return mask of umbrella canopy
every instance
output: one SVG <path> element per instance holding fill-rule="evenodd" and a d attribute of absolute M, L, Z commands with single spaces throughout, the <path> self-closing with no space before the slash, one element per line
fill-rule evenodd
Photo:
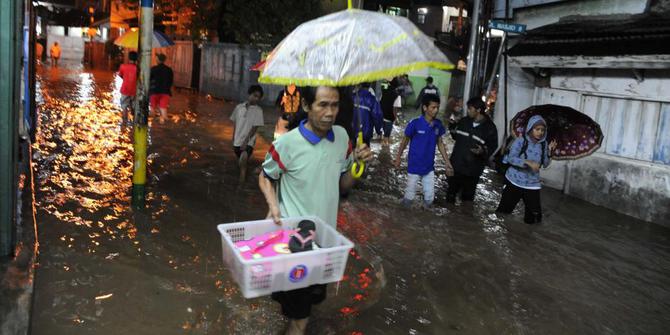
<path fill-rule="evenodd" d="M 426 36 L 412 23 L 404 17 L 393 16 L 371 11 L 351 9 L 327 15 L 302 24 L 292 32 L 275 48 L 267 59 L 258 82 L 283 85 L 294 83 L 300 86 L 345 86 L 392 77 L 427 67 L 449 70 L 454 68 L 442 52 L 434 45 L 433 41 Z"/>
<path fill-rule="evenodd" d="M 516 114 L 510 124 L 512 134 L 516 137 L 523 136 L 528 120 L 535 115 L 539 115 L 543 117 L 547 124 L 547 141 L 557 140 L 557 146 L 553 153 L 553 159 L 562 160 L 567 160 L 576 159 L 590 155 L 600 147 L 604 137 L 599 124 L 586 115 L 576 110 L 569 107 L 550 104 L 532 106 Z"/>
<path fill-rule="evenodd" d="M 118 37 L 114 42 L 114 44 L 124 48 L 138 48 L 139 34 L 139 30 L 133 29 Z M 171 46 L 175 44 L 171 39 L 161 32 L 154 30 L 153 33 L 152 44 L 152 48 L 158 48 Z"/>
<path fill-rule="evenodd" d="M 266 60 L 261 60 L 261 61 L 257 63 L 250 68 L 248 69 L 251 71 L 263 71 L 264 68 L 266 63 Z"/>

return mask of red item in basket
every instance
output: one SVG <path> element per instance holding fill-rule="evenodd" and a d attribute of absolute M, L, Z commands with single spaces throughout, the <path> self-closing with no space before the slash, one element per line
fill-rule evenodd
<path fill-rule="evenodd" d="M 239 241 L 234 244 L 244 259 L 257 259 L 274 256 L 281 254 L 287 254 L 291 253 L 288 247 L 288 244 L 291 237 L 295 232 L 295 230 L 282 230 L 271 232 L 256 236 L 248 240 Z"/>

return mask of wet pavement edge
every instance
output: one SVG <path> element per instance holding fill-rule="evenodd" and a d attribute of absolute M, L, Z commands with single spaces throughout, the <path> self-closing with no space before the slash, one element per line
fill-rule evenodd
<path fill-rule="evenodd" d="M 37 229 L 35 218 L 32 160 L 30 153 L 30 142 L 22 141 L 20 147 L 21 158 L 18 170 L 19 180 L 19 185 L 17 197 L 17 213 L 16 244 L 13 256 L 6 256 L 0 257 L 0 302 L 0 334 L 8 335 L 29 334 L 30 318 L 32 305 L 35 269 L 37 265 L 37 250 L 38 242 L 36 238 Z"/>

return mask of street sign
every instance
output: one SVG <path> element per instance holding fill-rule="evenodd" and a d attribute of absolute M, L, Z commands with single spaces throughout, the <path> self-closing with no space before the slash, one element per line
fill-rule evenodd
<path fill-rule="evenodd" d="M 521 24 L 507 23 L 501 21 L 497 21 L 491 20 L 489 23 L 489 28 L 496 29 L 511 33 L 524 33 L 526 30 L 526 25 Z"/>

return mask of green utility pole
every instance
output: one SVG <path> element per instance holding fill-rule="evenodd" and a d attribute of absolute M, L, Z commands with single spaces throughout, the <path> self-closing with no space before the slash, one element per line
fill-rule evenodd
<path fill-rule="evenodd" d="M 22 22 L 21 17 L 22 1 L 0 0 L 0 60 L 0 120 L 0 256 L 11 255 L 14 245 L 14 227 L 16 208 L 18 146 L 17 142 L 18 116 L 20 112 L 20 90 L 21 48 L 21 36 Z"/>
<path fill-rule="evenodd" d="M 140 68 L 138 85 L 137 86 L 134 121 L 134 153 L 133 176 L 132 204 L 134 208 L 142 208 L 145 206 L 146 164 L 147 156 L 148 120 L 150 76 L 151 59 L 153 35 L 153 0 L 141 0 L 139 43 L 139 64 Z"/>

